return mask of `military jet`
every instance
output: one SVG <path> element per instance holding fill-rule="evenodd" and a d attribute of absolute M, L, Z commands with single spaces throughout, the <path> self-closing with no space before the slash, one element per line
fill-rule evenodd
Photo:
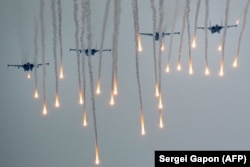
<path fill-rule="evenodd" d="M 211 31 L 212 34 L 217 33 L 215 32 L 220 33 L 221 29 L 225 28 L 224 26 L 221 25 L 223 24 L 219 25 L 217 24 L 213 26 L 211 26 L 211 22 L 209 27 L 206 28 Z M 237 27 L 237 24 L 233 25 L 230 25 L 226 26 L 226 28 L 236 27 Z M 197 27 L 197 29 L 205 29 L 205 27 Z"/>
<path fill-rule="evenodd" d="M 105 49 L 101 50 L 93 49 L 85 49 L 84 52 L 86 55 L 86 56 L 90 56 L 90 55 L 94 56 L 95 54 L 95 53 L 99 52 L 110 51 L 111 53 L 111 49 Z M 80 49 L 76 50 L 78 49 L 69 49 L 69 51 L 80 51 L 78 52 L 82 53 L 82 50 Z"/>
<path fill-rule="evenodd" d="M 23 68 L 25 72 L 26 71 L 32 71 L 34 67 L 39 68 L 37 67 L 44 65 L 42 64 L 36 64 L 36 65 L 28 62 L 22 65 L 7 65 L 7 67 L 17 67 L 19 70 L 19 68 Z M 49 63 L 45 63 L 45 65 L 49 65 Z"/>
<path fill-rule="evenodd" d="M 158 32 L 154 33 L 156 34 L 150 33 L 140 33 L 140 35 L 154 36 L 155 40 L 158 41 L 160 36 L 160 33 Z M 167 33 L 163 32 L 162 31 L 161 37 L 164 38 L 162 37 L 167 36 L 173 34 L 180 34 L 180 32 Z"/>

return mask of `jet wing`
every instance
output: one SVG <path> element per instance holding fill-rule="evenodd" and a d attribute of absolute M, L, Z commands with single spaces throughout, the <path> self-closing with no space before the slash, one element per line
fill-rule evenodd
<path fill-rule="evenodd" d="M 174 34 L 180 34 L 180 32 L 167 33 L 163 32 L 163 36 Z"/>
<path fill-rule="evenodd" d="M 79 50 L 75 49 L 69 49 L 69 51 L 79 51 L 81 54 L 82 50 L 78 49 Z"/>
<path fill-rule="evenodd" d="M 110 51 L 111 53 L 111 49 L 104 49 L 102 50 L 100 51 Z"/>
<path fill-rule="evenodd" d="M 140 35 L 144 35 L 153 36 L 153 34 L 151 33 L 140 33 Z"/>
<path fill-rule="evenodd" d="M 205 27 L 195 27 L 198 29 L 205 29 Z M 208 28 L 209 28 L 209 27 L 208 26 Z"/>
<path fill-rule="evenodd" d="M 24 66 L 22 65 L 6 65 L 9 67 L 10 66 L 14 67 L 18 67 L 19 68 Z"/>
<path fill-rule="evenodd" d="M 39 68 L 37 67 L 44 65 L 42 64 L 37 64 L 36 67 Z M 49 65 L 49 63 L 45 63 L 45 65 Z"/>
<path fill-rule="evenodd" d="M 237 24 L 233 25 L 230 25 L 226 27 L 228 28 L 233 27 L 237 27 Z"/>

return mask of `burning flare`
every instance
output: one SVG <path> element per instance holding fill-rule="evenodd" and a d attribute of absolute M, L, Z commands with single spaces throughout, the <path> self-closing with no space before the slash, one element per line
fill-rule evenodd
<path fill-rule="evenodd" d="M 95 164 L 98 165 L 100 164 L 99 156 L 99 152 L 98 145 L 96 143 L 95 149 L 95 153 L 96 155 L 95 160 Z"/>
<path fill-rule="evenodd" d="M 162 43 L 161 47 L 161 51 L 164 51 L 165 47 L 164 49 L 164 44 Z"/>
<path fill-rule="evenodd" d="M 87 116 L 86 111 L 84 111 L 83 118 L 83 125 L 85 128 L 88 124 L 87 123 Z"/>
<path fill-rule="evenodd" d="M 138 36 L 138 51 L 141 52 L 142 50 L 141 39 L 139 34 Z"/>
<path fill-rule="evenodd" d="M 221 51 L 222 50 L 222 46 L 221 43 L 218 47 L 218 51 Z"/>
<path fill-rule="evenodd" d="M 155 89 L 155 96 L 158 97 L 159 97 L 159 93 L 158 84 L 156 84 Z"/>
<path fill-rule="evenodd" d="M 194 37 L 192 43 L 192 48 L 196 48 L 196 37 Z"/>
<path fill-rule="evenodd" d="M 60 79 L 63 79 L 64 77 L 63 70 L 63 66 L 61 64 L 60 69 Z"/>
<path fill-rule="evenodd" d="M 163 121 L 162 110 L 160 110 L 160 117 L 159 124 L 159 128 L 163 128 L 164 126 Z"/>
<path fill-rule="evenodd" d="M 101 93 L 100 86 L 100 81 L 98 81 L 96 92 L 97 96 L 98 95 Z"/>
<path fill-rule="evenodd" d="M 219 76 L 222 76 L 220 77 L 224 76 L 224 67 L 223 63 L 221 63 L 220 72 L 219 71 Z"/>
<path fill-rule="evenodd" d="M 192 63 L 191 61 L 189 64 L 189 74 L 192 75 L 193 74 L 193 70 Z"/>
<path fill-rule="evenodd" d="M 205 75 L 209 75 L 210 73 L 208 66 L 206 66 L 205 71 Z"/>
<path fill-rule="evenodd" d="M 236 24 L 239 25 L 240 21 L 240 19 L 237 19 Z"/>
<path fill-rule="evenodd" d="M 145 131 L 144 118 L 143 114 L 141 112 L 141 135 L 145 135 L 147 133 Z"/>
<path fill-rule="evenodd" d="M 34 94 L 34 98 L 37 99 L 39 97 L 38 90 L 36 87 Z"/>
<path fill-rule="evenodd" d="M 114 95 L 118 95 L 117 81 L 115 78 L 114 83 L 114 90 L 113 91 Z"/>
<path fill-rule="evenodd" d="M 170 67 L 168 63 L 165 70 L 167 74 L 168 73 L 170 72 Z"/>
<path fill-rule="evenodd" d="M 115 103 L 114 98 L 113 92 L 111 93 L 110 106 L 114 106 Z"/>
<path fill-rule="evenodd" d="M 180 71 L 181 70 L 181 66 L 180 61 L 177 66 L 177 70 Z"/>
<path fill-rule="evenodd" d="M 55 106 L 56 108 L 60 107 L 59 97 L 57 93 L 56 95 L 55 102 Z"/>
<path fill-rule="evenodd" d="M 43 105 L 43 110 L 42 114 L 45 115 L 47 115 L 47 108 L 45 102 Z"/>
<path fill-rule="evenodd" d="M 79 104 L 82 105 L 83 103 L 83 99 L 82 90 L 79 90 Z"/>
<path fill-rule="evenodd" d="M 237 56 L 236 56 L 233 63 L 233 67 L 236 68 L 238 65 L 238 60 Z"/>
<path fill-rule="evenodd" d="M 31 75 L 29 71 L 27 74 L 27 79 L 30 79 L 31 77 Z"/>
<path fill-rule="evenodd" d="M 158 108 L 161 109 L 163 108 L 162 101 L 162 97 L 163 96 L 159 95 L 159 101 Z"/>

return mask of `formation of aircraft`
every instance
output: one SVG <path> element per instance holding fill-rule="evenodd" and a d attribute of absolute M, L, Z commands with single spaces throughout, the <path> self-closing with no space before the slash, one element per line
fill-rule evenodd
<path fill-rule="evenodd" d="M 90 55 L 94 56 L 95 54 L 95 53 L 99 52 L 110 51 L 111 53 L 111 49 L 105 49 L 101 50 L 93 49 L 85 49 L 84 52 L 86 55 L 86 56 L 90 56 Z M 80 49 L 76 50 L 78 49 L 69 49 L 69 51 L 80 51 L 78 52 L 82 53 L 82 50 Z"/>
<path fill-rule="evenodd" d="M 17 67 L 19 70 L 19 68 L 23 68 L 25 72 L 26 71 L 32 71 L 34 67 L 39 68 L 37 67 L 44 65 L 42 64 L 36 64 L 36 65 L 28 62 L 22 65 L 6 65 L 9 67 L 13 66 L 11 67 Z M 49 63 L 45 63 L 45 65 L 49 65 Z"/>
<path fill-rule="evenodd" d="M 155 40 L 158 41 L 160 37 L 160 33 L 158 32 L 154 33 L 156 34 L 150 33 L 140 33 L 140 35 L 144 35 L 151 36 L 153 37 L 154 35 Z M 163 32 L 162 32 L 161 37 L 164 38 L 162 37 L 167 36 L 173 34 L 180 34 L 180 32 L 167 33 Z"/>
<path fill-rule="evenodd" d="M 213 26 L 211 26 L 211 22 L 209 27 L 206 28 L 211 31 L 212 34 L 217 33 L 215 32 L 220 33 L 221 29 L 226 28 L 237 27 L 237 24 L 233 25 L 229 25 L 225 27 L 223 26 L 221 25 L 223 24 L 219 25 L 217 24 Z M 197 27 L 197 29 L 205 29 L 205 27 Z"/>

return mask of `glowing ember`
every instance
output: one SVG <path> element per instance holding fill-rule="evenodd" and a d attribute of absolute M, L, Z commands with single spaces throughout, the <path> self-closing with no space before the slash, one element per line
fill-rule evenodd
<path fill-rule="evenodd" d="M 158 84 L 156 84 L 155 89 L 155 96 L 158 97 L 159 97 L 159 95 Z"/>
<path fill-rule="evenodd" d="M 62 64 L 60 67 L 60 79 L 63 79 L 64 77 Z"/>
<path fill-rule="evenodd" d="M 117 82 L 116 78 L 114 81 L 114 90 L 113 91 L 114 95 L 118 95 Z"/>
<path fill-rule="evenodd" d="M 233 63 L 233 67 L 236 68 L 238 65 L 238 58 L 236 56 Z"/>
<path fill-rule="evenodd" d="M 101 93 L 100 86 L 100 81 L 98 81 L 96 92 L 96 94 L 100 95 L 99 94 Z"/>
<path fill-rule="evenodd" d="M 162 44 L 161 49 L 161 51 L 164 51 L 164 44 Z"/>
<path fill-rule="evenodd" d="M 88 124 L 87 123 L 87 116 L 86 111 L 84 111 L 83 120 L 83 125 L 85 128 Z"/>
<path fill-rule="evenodd" d="M 160 94 L 159 99 L 159 101 L 158 108 L 161 109 L 163 108 L 162 102 L 162 98 Z"/>
<path fill-rule="evenodd" d="M 209 75 L 210 73 L 208 66 L 206 66 L 205 71 L 205 75 Z"/>
<path fill-rule="evenodd" d="M 59 99 L 58 95 L 56 95 L 55 102 L 55 106 L 56 108 L 60 107 Z"/>
<path fill-rule="evenodd" d="M 143 114 L 141 114 L 141 135 L 145 135 L 147 133 L 145 131 L 144 118 Z"/>
<path fill-rule="evenodd" d="M 37 98 L 39 97 L 38 90 L 36 87 L 34 94 L 34 98 L 38 99 Z"/>
<path fill-rule="evenodd" d="M 182 64 L 178 63 L 177 68 L 178 71 L 182 70 L 181 69 L 181 65 Z"/>
<path fill-rule="evenodd" d="M 189 74 L 192 75 L 193 73 L 192 63 L 190 63 L 189 66 Z"/>
<path fill-rule="evenodd" d="M 138 51 L 141 52 L 142 51 L 142 47 L 141 42 L 140 35 L 138 35 Z"/>
<path fill-rule="evenodd" d="M 47 108 L 45 103 L 43 106 L 43 112 L 42 113 L 43 115 L 47 115 Z"/>
<path fill-rule="evenodd" d="M 79 90 L 79 104 L 82 105 L 83 103 L 83 99 L 82 90 Z"/>
<path fill-rule="evenodd" d="M 31 77 L 31 75 L 29 71 L 27 74 L 27 79 L 30 79 Z"/>
<path fill-rule="evenodd" d="M 240 21 L 240 19 L 237 19 L 236 24 L 238 25 Z"/>
<path fill-rule="evenodd" d="M 115 102 L 114 100 L 114 96 L 112 92 L 111 94 L 110 105 L 113 106 L 114 106 Z"/>
<path fill-rule="evenodd" d="M 192 43 L 192 48 L 196 48 L 196 38 L 194 36 Z"/>
<path fill-rule="evenodd" d="M 165 72 L 166 71 L 168 74 L 170 71 L 170 69 L 169 64 L 167 64 Z"/>
<path fill-rule="evenodd" d="M 163 128 L 164 127 L 163 120 L 162 111 L 160 111 L 161 113 L 160 114 L 159 127 L 159 128 Z"/>
<path fill-rule="evenodd" d="M 218 51 L 221 51 L 222 49 L 222 45 L 220 44 L 218 48 Z"/>
<path fill-rule="evenodd" d="M 220 77 L 224 76 L 224 67 L 222 63 L 221 66 L 219 76 L 222 76 Z"/>
<path fill-rule="evenodd" d="M 98 165 L 100 164 L 99 155 L 98 145 L 97 144 L 95 148 L 96 158 L 95 156 L 96 160 L 95 158 L 95 164 Z"/>

